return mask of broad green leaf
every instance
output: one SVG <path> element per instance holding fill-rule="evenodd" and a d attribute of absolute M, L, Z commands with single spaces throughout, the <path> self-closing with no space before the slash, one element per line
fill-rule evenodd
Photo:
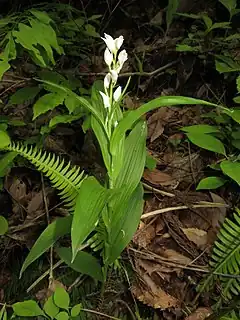
<path fill-rule="evenodd" d="M 237 61 L 235 61 L 231 58 L 226 56 L 220 55 L 216 55 L 215 62 L 215 66 L 216 70 L 220 73 L 235 72 L 239 72 L 240 70 L 240 63 Z"/>
<path fill-rule="evenodd" d="M 7 311 L 5 310 L 3 315 L 3 319 L 1 320 L 7 320 Z"/>
<path fill-rule="evenodd" d="M 71 94 L 72 95 L 68 95 L 65 99 L 64 102 L 69 112 L 69 113 L 73 113 L 76 108 L 80 107 L 80 103 L 75 97 L 75 95 Z"/>
<path fill-rule="evenodd" d="M 202 134 L 190 133 L 186 133 L 187 136 L 190 141 L 194 144 L 204 149 L 221 154 L 226 155 L 225 148 L 222 142 L 218 139 L 208 134 Z"/>
<path fill-rule="evenodd" d="M 212 26 L 212 22 L 213 23 L 211 19 L 211 17 L 210 19 L 207 15 L 203 14 L 202 17 L 203 20 L 205 24 L 207 29 L 210 30 Z"/>
<path fill-rule="evenodd" d="M 4 131 L 0 131 L 0 149 L 3 149 L 7 147 L 11 142 L 10 138 L 6 132 Z"/>
<path fill-rule="evenodd" d="M 116 154 L 117 149 L 120 141 L 125 135 L 126 131 L 130 129 L 135 122 L 143 115 L 148 112 L 163 106 L 179 105 L 190 104 L 200 104 L 217 107 L 225 109 L 224 108 L 215 104 L 210 103 L 203 100 L 179 96 L 162 96 L 151 101 L 143 105 L 137 109 L 132 111 L 129 111 L 124 118 L 120 121 L 118 125 L 115 129 L 111 139 L 110 150 L 111 154 Z"/>
<path fill-rule="evenodd" d="M 221 22 L 217 23 L 214 23 L 211 28 L 211 30 L 220 28 L 227 29 L 231 28 L 230 25 L 232 23 L 228 22 Z"/>
<path fill-rule="evenodd" d="M 88 36 L 93 37 L 100 38 L 100 37 L 99 33 L 97 33 L 95 28 L 94 26 L 90 24 L 86 24 L 85 27 L 85 32 Z"/>
<path fill-rule="evenodd" d="M 47 94 L 39 98 L 36 102 L 33 107 L 33 114 L 34 112 L 33 120 L 34 120 L 39 116 L 42 114 L 46 113 L 47 111 L 52 110 L 59 105 L 63 103 L 65 96 L 64 94 L 50 93 Z"/>
<path fill-rule="evenodd" d="M 1 159 L 0 160 L 0 177 L 4 177 L 7 173 L 13 162 L 13 161 L 18 154 L 17 153 L 17 152 L 12 151 L 3 155 Z"/>
<path fill-rule="evenodd" d="M 239 108 L 236 108 L 232 109 L 227 109 L 223 112 L 226 114 L 232 118 L 232 119 L 238 123 L 240 123 L 240 110 Z"/>
<path fill-rule="evenodd" d="M 38 305 L 36 301 L 32 300 L 26 300 L 28 301 L 18 302 L 12 305 L 13 310 L 15 315 L 22 317 L 32 317 L 43 316 L 44 314 L 44 313 Z"/>
<path fill-rule="evenodd" d="M 236 8 L 236 2 L 237 4 L 236 0 L 219 0 L 220 3 L 231 13 L 232 10 Z"/>
<path fill-rule="evenodd" d="M 46 24 L 49 24 L 52 20 L 48 15 L 47 13 L 43 11 L 39 11 L 34 9 L 30 9 L 32 10 L 29 10 L 38 20 Z"/>
<path fill-rule="evenodd" d="M 82 304 L 80 304 L 82 303 L 78 304 L 73 307 L 72 306 L 71 313 L 72 318 L 73 317 L 77 317 L 80 313 L 82 308 Z"/>
<path fill-rule="evenodd" d="M 60 247 L 62 248 L 57 248 L 56 251 L 60 258 L 70 267 L 76 271 L 81 273 L 86 274 L 97 280 L 102 281 L 103 281 L 103 277 L 101 265 L 99 264 L 98 259 L 97 259 L 90 254 L 86 252 L 80 251 L 77 254 L 73 263 L 71 262 L 72 258 L 72 250 L 69 248 Z"/>
<path fill-rule="evenodd" d="M 54 318 L 57 320 L 68 320 L 69 318 L 69 317 L 68 313 L 64 311 L 65 312 L 61 312 Z"/>
<path fill-rule="evenodd" d="M 219 131 L 218 127 L 214 126 L 213 126 L 202 124 L 203 125 L 198 125 L 188 126 L 181 128 L 181 130 L 188 133 L 197 134 L 201 134 L 214 133 L 219 132 Z"/>
<path fill-rule="evenodd" d="M 51 87 L 52 89 L 51 83 L 57 84 L 61 84 L 63 85 L 67 81 L 64 76 L 57 72 L 48 70 L 43 70 L 39 72 L 38 71 L 38 76 L 44 81 L 49 82 L 50 89 Z M 56 92 L 55 90 L 54 92 Z M 56 87 L 55 88 L 56 90 Z"/>
<path fill-rule="evenodd" d="M 8 42 L 2 53 L 0 55 L 0 59 L 8 61 L 15 59 L 16 59 L 16 46 L 12 36 L 12 32 L 9 32 L 6 38 L 8 38 Z"/>
<path fill-rule="evenodd" d="M 157 160 L 152 156 L 151 156 L 148 152 L 146 156 L 146 160 L 145 167 L 148 168 L 149 170 L 153 170 L 155 169 L 157 164 Z"/>
<path fill-rule="evenodd" d="M 49 127 L 51 128 L 57 125 L 57 124 L 64 123 L 70 123 L 79 119 L 83 116 L 83 114 L 73 115 L 66 114 L 62 115 L 58 115 L 52 118 L 49 123 Z"/>
<path fill-rule="evenodd" d="M 7 234 L 8 228 L 8 222 L 5 217 L 1 216 L 0 217 L 0 236 L 5 234 L 6 232 Z"/>
<path fill-rule="evenodd" d="M 222 161 L 220 165 L 223 172 L 225 174 L 231 178 L 238 183 L 239 186 L 240 184 L 240 163 L 238 162 L 234 162 L 227 160 L 223 161 Z"/>
<path fill-rule="evenodd" d="M 43 307 L 44 312 L 52 319 L 59 313 L 59 309 L 55 304 L 53 300 L 53 296 L 50 296 L 46 302 L 45 303 Z"/>
<path fill-rule="evenodd" d="M 111 157 L 109 149 L 109 140 L 107 136 L 105 131 L 98 121 L 97 121 L 95 117 L 91 116 L 91 126 L 97 139 L 100 146 L 102 155 L 107 171 L 110 172 L 111 168 Z"/>
<path fill-rule="evenodd" d="M 109 231 L 109 243 L 106 243 L 106 264 L 111 264 L 119 257 L 121 253 L 131 240 L 139 224 L 141 215 L 143 211 L 143 189 L 141 185 L 139 185 L 132 194 L 128 201 L 123 203 L 121 207 L 117 211 L 113 211 L 114 220 L 111 224 Z"/>
<path fill-rule="evenodd" d="M 77 197 L 75 210 L 74 211 L 72 226 L 71 230 L 72 250 L 72 263 L 77 256 L 78 249 L 83 242 L 87 237 L 95 228 L 99 218 L 103 209 L 106 204 L 109 194 L 105 188 L 101 186 L 97 180 L 93 177 L 89 177 L 83 181 Z"/>
<path fill-rule="evenodd" d="M 193 47 L 189 45 L 183 44 L 177 44 L 176 47 L 176 51 L 181 52 L 190 52 L 197 51 L 198 49 L 197 47 Z"/>
<path fill-rule="evenodd" d="M 198 185 L 196 189 L 198 190 L 207 189 L 215 189 L 220 187 L 226 183 L 226 180 L 220 177 L 212 176 L 214 177 L 208 177 L 201 180 Z"/>
<path fill-rule="evenodd" d="M 40 91 L 40 88 L 38 87 L 25 87 L 18 90 L 11 96 L 9 100 L 9 104 L 21 104 L 27 101 L 34 99 Z"/>
<path fill-rule="evenodd" d="M 174 13 L 175 15 L 177 10 L 177 9 L 179 5 L 179 0 L 168 0 L 168 5 L 166 14 L 167 28 L 168 30 L 173 20 Z"/>
<path fill-rule="evenodd" d="M 57 287 L 55 291 L 53 296 L 53 300 L 56 306 L 60 308 L 68 310 L 69 305 L 70 303 L 70 299 L 69 295 L 65 289 L 61 287 Z"/>
<path fill-rule="evenodd" d="M 10 63 L 9 65 L 8 61 L 4 60 L 0 60 L 0 80 L 1 80 L 5 72 L 9 69 L 10 69 Z"/>
<path fill-rule="evenodd" d="M 57 219 L 48 226 L 42 233 L 36 241 L 30 251 L 27 257 L 24 262 L 20 272 L 20 279 L 22 275 L 22 274 L 30 264 L 34 262 L 37 259 L 44 253 L 61 237 L 65 235 L 70 233 L 72 220 L 72 216 L 68 216 L 66 217 Z"/>
<path fill-rule="evenodd" d="M 240 139 L 237 139 L 232 141 L 232 145 L 236 148 L 240 150 Z"/>

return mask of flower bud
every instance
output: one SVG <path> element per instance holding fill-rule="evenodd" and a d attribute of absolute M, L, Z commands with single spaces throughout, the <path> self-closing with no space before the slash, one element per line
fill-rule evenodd
<path fill-rule="evenodd" d="M 113 95 L 113 98 L 116 103 L 119 99 L 120 99 L 122 91 L 121 86 L 118 86 L 118 87 L 115 91 Z"/>
<path fill-rule="evenodd" d="M 102 38 L 105 42 L 107 46 L 111 53 L 116 52 L 116 48 L 115 41 L 111 36 L 106 34 L 105 32 L 104 35 L 105 38 L 102 37 Z"/>
<path fill-rule="evenodd" d="M 115 46 L 116 50 L 119 50 L 123 43 L 124 39 L 122 35 L 121 36 L 115 39 Z"/>
<path fill-rule="evenodd" d="M 105 94 L 103 92 L 99 91 L 100 95 L 101 94 L 103 101 L 103 105 L 104 103 L 105 108 L 110 108 L 110 102 L 109 97 Z"/>
<path fill-rule="evenodd" d="M 116 83 L 118 78 L 118 72 L 115 70 L 111 70 L 111 75 L 113 83 Z"/>
<path fill-rule="evenodd" d="M 108 89 L 110 85 L 111 79 L 111 75 L 109 72 L 104 78 L 104 85 L 105 89 Z"/>
<path fill-rule="evenodd" d="M 113 54 L 108 50 L 110 49 L 106 48 L 104 54 L 104 60 L 106 64 L 110 67 L 113 61 Z"/>
<path fill-rule="evenodd" d="M 118 57 L 118 61 L 120 69 L 121 69 L 123 65 L 126 61 L 128 57 L 126 50 L 122 50 L 119 54 Z"/>

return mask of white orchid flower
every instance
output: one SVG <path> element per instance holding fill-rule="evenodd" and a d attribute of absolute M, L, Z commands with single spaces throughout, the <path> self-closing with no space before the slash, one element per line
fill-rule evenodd
<path fill-rule="evenodd" d="M 100 91 L 98 92 L 101 94 L 103 101 L 103 105 L 104 103 L 105 108 L 110 108 L 110 100 L 108 96 L 104 93 Z"/>
<path fill-rule="evenodd" d="M 104 60 L 106 64 L 110 67 L 113 61 L 113 55 L 108 48 L 106 48 L 104 54 Z"/>
<path fill-rule="evenodd" d="M 111 36 L 105 33 L 104 32 L 104 37 L 106 38 L 100 37 L 103 39 L 111 53 L 112 53 L 116 52 L 116 48 L 115 41 Z"/>
<path fill-rule="evenodd" d="M 116 50 L 119 50 L 123 43 L 124 39 L 122 35 L 121 36 L 115 39 L 115 46 Z"/>
<path fill-rule="evenodd" d="M 116 128 L 118 124 L 118 121 L 115 121 L 114 124 L 115 129 Z"/>
<path fill-rule="evenodd" d="M 127 50 L 123 50 L 119 53 L 118 57 L 118 61 L 120 69 L 121 69 L 123 65 L 126 61 L 128 59 L 128 55 L 126 51 Z"/>
<path fill-rule="evenodd" d="M 116 83 L 118 78 L 118 74 L 117 70 L 111 70 L 110 73 L 111 71 L 111 76 L 113 83 Z"/>
<path fill-rule="evenodd" d="M 112 77 L 111 79 L 111 75 L 109 72 L 104 78 L 104 85 L 105 89 L 108 89 L 110 85 L 111 81 Z"/>
<path fill-rule="evenodd" d="M 116 103 L 120 98 L 122 93 L 122 89 L 121 86 L 118 86 L 118 87 L 115 91 L 113 95 L 113 98 Z"/>

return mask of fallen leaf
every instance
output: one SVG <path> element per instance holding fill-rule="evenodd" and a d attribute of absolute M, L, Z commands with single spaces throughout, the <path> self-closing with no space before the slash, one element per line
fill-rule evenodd
<path fill-rule="evenodd" d="M 187 265 L 193 261 L 189 258 L 183 255 L 172 249 L 166 249 L 163 254 L 165 257 L 174 262 L 175 262 L 182 264 Z"/>
<path fill-rule="evenodd" d="M 15 201 L 22 203 L 20 202 L 25 199 L 27 194 L 27 188 L 25 183 L 21 180 L 17 178 L 14 178 L 11 185 L 7 188 L 9 192 Z"/>
<path fill-rule="evenodd" d="M 212 314 L 212 312 L 211 308 L 203 307 L 199 307 L 201 308 L 196 309 L 192 314 L 185 318 L 185 320 L 203 320 L 205 319 Z"/>
<path fill-rule="evenodd" d="M 149 117 L 147 121 L 148 127 L 148 138 L 150 138 L 150 142 L 152 142 L 162 135 L 162 134 L 164 130 L 164 126 L 167 124 L 174 113 L 170 108 L 164 107 L 162 108 L 161 108 L 155 112 Z"/>
<path fill-rule="evenodd" d="M 152 224 L 148 225 L 145 225 L 145 224 L 141 222 L 139 229 L 138 229 L 133 238 L 133 242 L 137 245 L 142 248 L 146 248 L 149 243 L 153 240 L 156 234 L 154 226 Z"/>
<path fill-rule="evenodd" d="M 215 228 L 219 229 L 225 219 L 226 215 L 226 207 L 219 207 L 214 209 L 214 213 L 212 215 L 212 224 L 213 228 Z M 210 192 L 211 197 L 214 203 L 219 203 L 226 204 L 226 203 L 223 198 L 222 198 L 218 195 L 214 193 Z"/>
<path fill-rule="evenodd" d="M 184 233 L 190 241 L 194 242 L 199 248 L 202 248 L 206 246 L 208 241 L 208 236 L 206 231 L 200 229 L 194 228 L 181 228 Z"/>
<path fill-rule="evenodd" d="M 142 280 L 143 280 L 145 285 L 143 287 L 142 285 L 134 286 L 131 289 L 132 292 L 138 300 L 156 309 L 160 308 L 161 309 L 165 309 L 173 307 L 178 307 L 179 303 L 178 299 L 175 298 L 169 294 L 164 291 L 161 287 L 157 286 L 151 278 L 152 277 L 148 276 L 146 273 L 142 276 Z"/>
<path fill-rule="evenodd" d="M 176 184 L 176 181 L 168 174 L 161 171 L 157 169 L 153 169 L 151 172 L 149 169 L 145 169 L 143 176 L 145 180 L 146 180 L 151 183 L 156 185 L 169 186 Z"/>
<path fill-rule="evenodd" d="M 43 208 L 43 196 L 42 191 L 35 193 L 32 198 L 29 202 L 27 208 L 26 208 L 28 215 L 29 216 L 30 216 L 35 213 L 38 210 Z"/>

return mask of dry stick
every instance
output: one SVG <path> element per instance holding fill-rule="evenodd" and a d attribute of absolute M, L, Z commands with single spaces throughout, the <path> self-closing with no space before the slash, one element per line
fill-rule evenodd
<path fill-rule="evenodd" d="M 43 175 L 41 172 L 41 176 L 42 190 L 43 198 L 46 214 L 47 222 L 48 226 L 50 224 L 50 220 L 48 206 L 46 195 L 44 183 Z M 49 281 L 49 287 L 53 279 L 53 246 L 51 246 L 50 249 L 50 264 Z"/>
<path fill-rule="evenodd" d="M 149 185 L 143 182 L 142 181 L 142 185 L 148 190 L 152 191 L 152 193 L 156 193 L 160 194 L 164 196 L 173 197 L 175 197 L 175 195 L 171 193 L 163 191 L 164 190 L 160 190 Z"/>
<path fill-rule="evenodd" d="M 122 77 L 139 76 L 151 77 L 154 76 L 159 73 L 171 67 L 179 62 L 179 59 L 176 60 L 171 62 L 151 72 L 131 72 L 119 74 L 119 78 Z M 88 73 L 89 72 L 80 72 L 82 73 L 77 73 L 78 76 L 104 76 L 108 73 L 102 72 L 96 73 L 92 72 Z"/>
<path fill-rule="evenodd" d="M 230 207 L 227 205 L 223 205 L 225 204 L 220 203 L 204 202 L 204 203 L 188 206 L 184 206 L 172 207 L 160 209 L 146 213 L 141 216 L 141 220 L 154 216 L 160 214 L 172 211 L 188 209 L 195 208 L 207 208 L 224 207 Z"/>

